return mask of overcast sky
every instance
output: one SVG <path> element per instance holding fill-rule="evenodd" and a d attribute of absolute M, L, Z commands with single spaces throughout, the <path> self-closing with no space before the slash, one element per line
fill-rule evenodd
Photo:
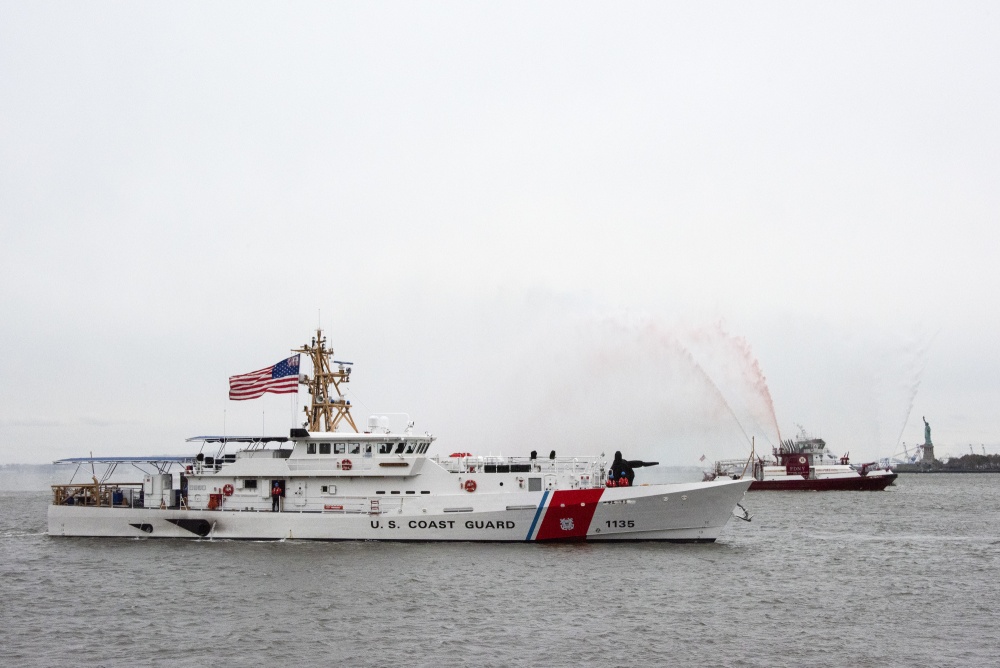
<path fill-rule="evenodd" d="M 439 438 L 433 452 L 597 454 L 617 450 L 679 466 L 766 449 L 804 428 L 857 461 L 889 456 L 922 441 L 926 415 L 939 453 L 1000 452 L 1000 225 L 1000 8 L 989 2 L 442 3 L 54 3 L 1 1 L 0 10 L 0 463 L 32 463 L 79 455 L 188 453 L 184 438 L 205 433 L 287 434 L 308 395 L 228 402 L 228 377 L 276 363 L 323 327 L 338 355 L 356 363 L 351 392 L 359 425 L 372 413 L 410 420 Z"/>

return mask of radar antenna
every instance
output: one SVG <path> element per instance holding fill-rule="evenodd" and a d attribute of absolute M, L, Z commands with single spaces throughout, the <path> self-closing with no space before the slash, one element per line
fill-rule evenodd
<path fill-rule="evenodd" d="M 358 430 L 350 414 L 351 403 L 343 396 L 340 385 L 349 382 L 352 363 L 333 360 L 334 350 L 326 348 L 326 338 L 318 327 L 310 345 L 304 345 L 292 352 L 309 354 L 313 365 L 313 377 L 303 376 L 301 382 L 307 385 L 311 398 L 311 406 L 303 408 L 307 418 L 307 430 L 315 432 L 334 432 L 342 421 L 347 423 L 357 434 Z"/>

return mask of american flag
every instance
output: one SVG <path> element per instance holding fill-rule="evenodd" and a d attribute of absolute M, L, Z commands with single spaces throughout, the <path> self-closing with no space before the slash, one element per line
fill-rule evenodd
<path fill-rule="evenodd" d="M 704 462 L 706 458 L 707 457 L 703 454 L 700 458 L 699 461 Z"/>
<path fill-rule="evenodd" d="M 295 355 L 266 368 L 250 373 L 229 377 L 230 389 L 229 400 L 245 400 L 257 398 L 268 392 L 280 394 L 296 393 L 298 389 L 299 355 Z"/>

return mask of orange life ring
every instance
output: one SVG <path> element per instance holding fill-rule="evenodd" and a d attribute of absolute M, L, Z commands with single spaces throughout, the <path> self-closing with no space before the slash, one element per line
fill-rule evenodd
<path fill-rule="evenodd" d="M 343 459 L 345 460 L 342 460 L 341 465 L 342 470 L 348 471 L 352 469 L 352 464 L 351 460 L 347 459 Z"/>
<path fill-rule="evenodd" d="M 225 496 L 231 496 L 234 492 L 234 486 L 228 483 L 223 486 L 222 491 Z"/>
<path fill-rule="evenodd" d="M 469 479 L 465 481 L 464 486 L 464 490 L 471 493 L 476 491 L 477 485 L 475 480 Z"/>

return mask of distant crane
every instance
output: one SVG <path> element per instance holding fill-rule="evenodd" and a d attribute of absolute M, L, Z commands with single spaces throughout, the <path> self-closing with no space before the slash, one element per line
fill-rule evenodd
<path fill-rule="evenodd" d="M 969 445 L 970 449 L 970 454 L 973 455 L 974 455 L 974 450 L 971 444 Z"/>
<path fill-rule="evenodd" d="M 983 451 L 983 455 L 986 456 L 987 454 L 985 449 L 985 445 L 983 444 L 981 444 L 982 449 Z"/>

